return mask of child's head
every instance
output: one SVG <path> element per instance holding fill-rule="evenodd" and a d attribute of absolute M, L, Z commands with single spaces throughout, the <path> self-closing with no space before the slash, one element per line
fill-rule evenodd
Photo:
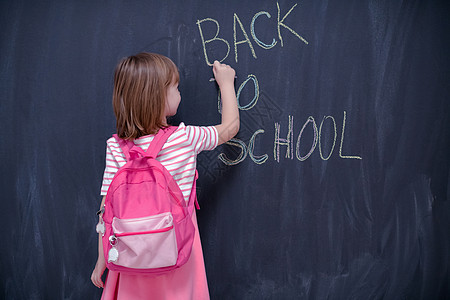
<path fill-rule="evenodd" d="M 171 113 L 167 111 L 166 106 L 167 94 L 170 87 L 177 86 L 179 81 L 179 75 L 178 70 L 174 63 L 168 58 L 162 55 L 151 53 L 142 53 L 122 59 L 116 67 L 114 79 L 113 106 L 117 122 L 117 132 L 120 138 L 131 139 L 135 139 L 145 135 L 156 133 L 159 129 L 167 126 L 165 118 Z M 173 114 L 173 106 L 171 109 Z"/>

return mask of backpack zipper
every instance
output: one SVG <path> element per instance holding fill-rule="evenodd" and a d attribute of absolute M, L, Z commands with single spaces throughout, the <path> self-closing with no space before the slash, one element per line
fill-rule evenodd
<path fill-rule="evenodd" d="M 147 231 L 135 232 L 119 233 L 115 233 L 114 236 L 116 237 L 120 237 L 136 235 L 148 234 L 161 233 L 169 231 L 173 229 L 174 227 L 173 225 L 166 228 L 159 229 L 155 230 Z"/>

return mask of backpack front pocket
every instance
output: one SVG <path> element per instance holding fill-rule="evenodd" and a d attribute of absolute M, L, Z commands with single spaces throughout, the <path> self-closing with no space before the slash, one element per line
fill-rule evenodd
<path fill-rule="evenodd" d="M 116 265 L 132 268 L 140 269 L 157 268 L 172 266 L 176 264 L 178 256 L 177 243 L 172 214 L 169 212 L 164 213 L 147 217 L 130 219 L 119 219 L 114 217 L 112 222 L 113 236 L 111 244 L 113 248 L 110 250 L 108 261 L 112 262 Z"/>

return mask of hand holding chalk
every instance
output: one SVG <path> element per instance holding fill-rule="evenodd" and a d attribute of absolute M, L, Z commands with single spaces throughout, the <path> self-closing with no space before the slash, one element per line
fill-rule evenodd
<path fill-rule="evenodd" d="M 219 87 L 230 84 L 234 87 L 235 71 L 235 70 L 228 65 L 224 64 L 222 64 L 216 60 L 217 61 L 214 61 L 213 67 L 214 79 L 212 78 L 214 80 L 216 81 L 219 86 Z M 212 81 L 211 79 L 209 80 Z"/>
<path fill-rule="evenodd" d="M 214 77 L 213 77 L 208 80 L 211 82 L 216 81 Z M 236 79 L 237 77 L 238 76 L 233 77 Z"/>

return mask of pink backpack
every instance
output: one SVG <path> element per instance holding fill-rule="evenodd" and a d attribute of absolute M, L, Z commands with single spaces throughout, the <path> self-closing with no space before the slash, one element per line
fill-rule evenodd
<path fill-rule="evenodd" d="M 130 141 L 123 140 L 114 135 L 126 157 L 126 164 L 118 170 L 109 187 L 106 197 L 103 219 L 105 226 L 105 232 L 102 240 L 104 253 L 108 269 L 133 274 L 150 274 L 159 275 L 175 269 L 185 264 L 189 258 L 191 253 L 195 230 L 191 217 L 194 209 L 194 201 L 197 206 L 195 178 L 190 197 L 189 202 L 185 201 L 179 186 L 164 166 L 155 159 L 162 147 L 177 127 L 170 127 L 159 130 L 146 152 Z"/>

